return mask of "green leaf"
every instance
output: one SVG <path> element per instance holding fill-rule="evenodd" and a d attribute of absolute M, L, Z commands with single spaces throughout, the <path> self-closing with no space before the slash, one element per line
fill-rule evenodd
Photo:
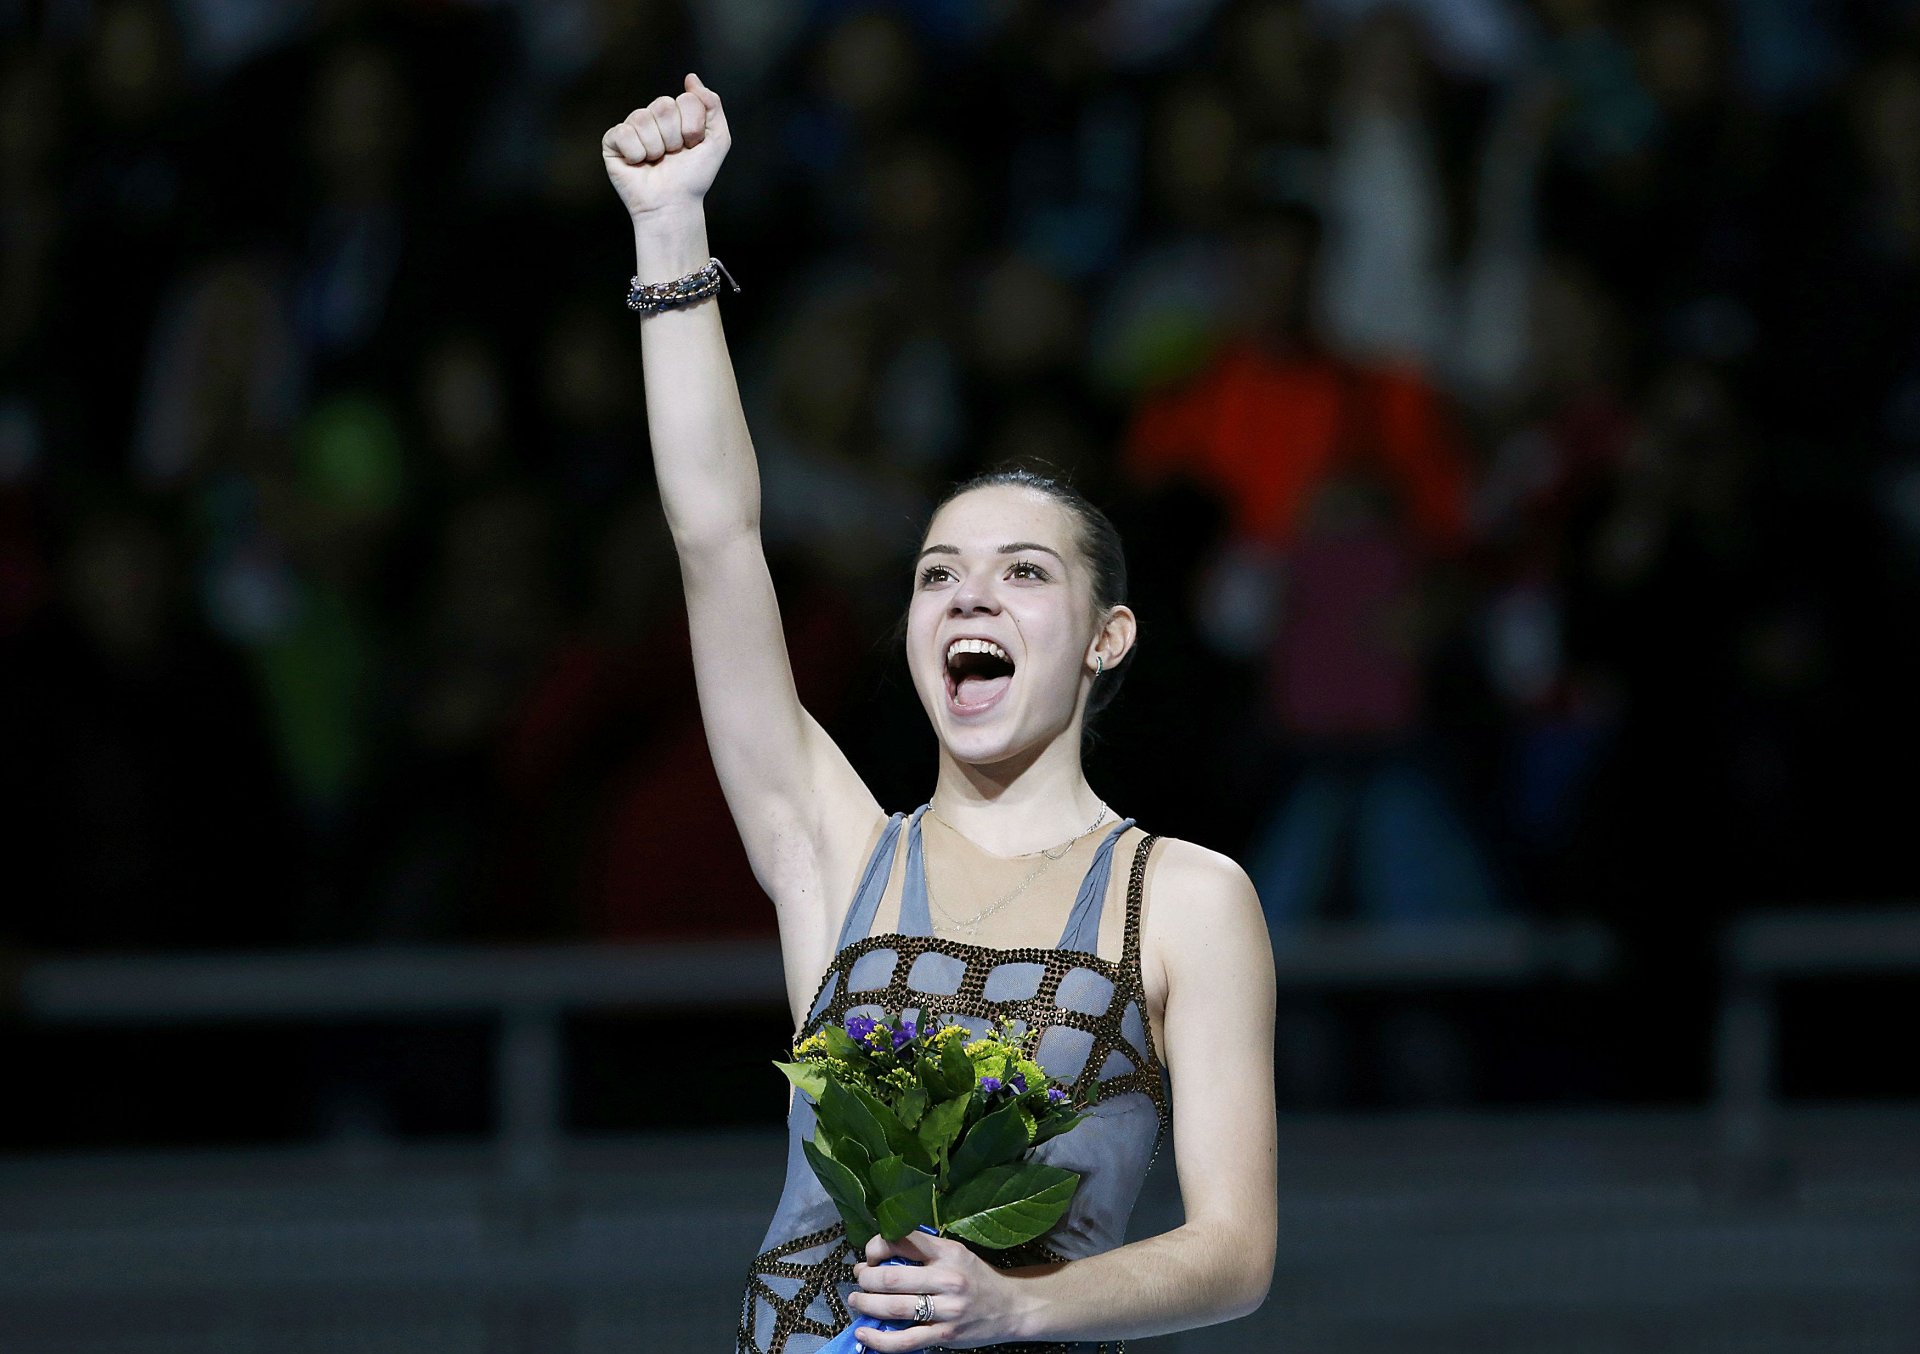
<path fill-rule="evenodd" d="M 879 1230 L 860 1178 L 850 1169 L 822 1151 L 811 1141 L 802 1141 L 803 1152 L 846 1225 L 847 1236 L 857 1249 L 863 1249 L 867 1241 Z"/>
<path fill-rule="evenodd" d="M 944 1168 L 948 1156 L 964 1125 L 965 1118 L 971 1099 L 969 1094 L 962 1093 L 949 1100 L 944 1100 L 929 1109 L 918 1126 L 917 1135 L 923 1147 Z"/>
<path fill-rule="evenodd" d="M 847 1088 L 866 1108 L 884 1134 L 890 1151 L 901 1152 L 918 1145 L 914 1135 L 907 1129 L 893 1109 L 864 1089 L 856 1086 Z M 877 1153 L 875 1160 L 887 1153 Z"/>
<path fill-rule="evenodd" d="M 921 1060 L 916 1067 L 916 1075 L 920 1085 L 924 1088 L 932 1102 L 943 1101 L 958 1093 L 952 1087 L 938 1056 L 930 1056 Z"/>
<path fill-rule="evenodd" d="M 870 1106 L 872 1100 L 830 1079 L 823 1086 L 818 1105 L 818 1118 L 837 1136 L 852 1139 L 862 1147 L 870 1160 L 877 1160 L 893 1152 L 886 1128 Z"/>
<path fill-rule="evenodd" d="M 938 1066 L 942 1085 L 939 1090 L 929 1089 L 938 1100 L 973 1091 L 978 1076 L 973 1061 L 964 1051 L 964 1040 L 954 1038 L 943 1046 Z"/>
<path fill-rule="evenodd" d="M 931 1225 L 934 1219 L 934 1177 L 895 1155 L 874 1163 L 870 1177 L 878 1202 L 874 1210 L 881 1234 L 889 1240 L 896 1240 L 922 1225 Z"/>
<path fill-rule="evenodd" d="M 1050 1230 L 1066 1212 L 1080 1179 L 1076 1173 L 1037 1162 L 992 1167 L 953 1191 L 941 1208 L 945 1219 L 942 1232 L 991 1249 L 1005 1249 L 1035 1239 Z"/>
<path fill-rule="evenodd" d="M 799 1062 L 783 1062 L 775 1061 L 775 1065 L 799 1091 L 817 1101 L 828 1078 L 826 1069 L 816 1064 Z"/>
<path fill-rule="evenodd" d="M 1074 1127 L 1084 1119 L 1087 1115 L 1076 1113 L 1056 1113 L 1039 1120 L 1031 1146 L 1037 1146 L 1041 1143 L 1061 1135 Z"/>
<path fill-rule="evenodd" d="M 933 1170 L 933 1160 L 913 1132 L 907 1129 L 898 1116 L 890 1107 L 863 1088 L 850 1086 L 849 1091 L 866 1109 L 885 1137 L 885 1149 L 874 1153 L 874 1161 L 888 1154 L 899 1154 L 923 1170 Z"/>
<path fill-rule="evenodd" d="M 957 1186 L 988 1168 L 1011 1162 L 1027 1150 L 1031 1141 L 1030 1119 L 1022 1106 L 1016 1101 L 1011 1102 L 981 1119 L 968 1130 L 951 1156 L 949 1183 Z"/>
<path fill-rule="evenodd" d="M 903 1125 L 910 1130 L 916 1128 L 928 1106 L 930 1098 L 923 1087 L 916 1085 L 905 1093 L 895 1111 Z"/>
<path fill-rule="evenodd" d="M 853 1171 L 858 1178 L 865 1182 L 871 1169 L 873 1158 L 856 1140 L 835 1134 L 825 1123 L 817 1123 L 812 1140 L 816 1147 L 835 1161 Z"/>
<path fill-rule="evenodd" d="M 821 1029 L 829 1055 L 847 1061 L 857 1058 L 868 1058 L 870 1050 L 855 1042 L 841 1026 L 829 1024 Z"/>

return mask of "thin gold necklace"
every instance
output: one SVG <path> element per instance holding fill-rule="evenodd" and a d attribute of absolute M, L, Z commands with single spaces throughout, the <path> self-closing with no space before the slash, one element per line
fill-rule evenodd
<path fill-rule="evenodd" d="M 1050 860 L 1061 859 L 1082 839 L 1102 824 L 1110 810 L 1103 801 L 1094 821 L 1087 827 L 1058 848 L 1042 849 L 1017 854 L 1009 859 L 1018 859 L 1037 854 L 1046 856 Z M 964 834 L 947 820 L 929 803 L 928 812 L 956 835 L 970 841 Z"/>
<path fill-rule="evenodd" d="M 971 939 L 976 937 L 983 922 L 1023 892 L 1056 861 L 1063 858 L 1077 842 L 1089 834 L 1105 820 L 1108 809 L 1103 803 L 1100 812 L 1092 824 L 1061 847 L 1057 855 L 1048 850 L 1020 854 L 1025 855 L 1039 854 L 1044 858 L 1014 889 L 973 917 L 963 919 L 948 911 L 938 903 L 931 885 L 931 871 L 923 865 L 923 882 L 929 903 L 956 929 L 962 931 Z M 957 835 L 963 835 L 929 806 L 935 817 Z"/>

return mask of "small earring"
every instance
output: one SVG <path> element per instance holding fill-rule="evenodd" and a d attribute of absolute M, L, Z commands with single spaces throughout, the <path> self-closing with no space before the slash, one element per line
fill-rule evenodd
<path fill-rule="evenodd" d="M 1103 674 L 1104 668 L 1104 657 L 1100 655 L 1096 655 L 1096 678 Z"/>

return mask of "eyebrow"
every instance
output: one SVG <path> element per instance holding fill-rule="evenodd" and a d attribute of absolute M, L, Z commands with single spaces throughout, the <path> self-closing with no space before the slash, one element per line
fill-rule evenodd
<path fill-rule="evenodd" d="M 1002 556 L 1027 551 L 1039 551 L 1051 555 L 1064 566 L 1065 561 L 1062 555 L 1051 547 L 1035 542 L 1014 542 L 1000 546 L 997 553 Z M 916 558 L 924 558 L 926 554 L 934 553 L 957 555 L 961 552 L 955 546 L 944 544 L 934 544 L 924 548 Z"/>

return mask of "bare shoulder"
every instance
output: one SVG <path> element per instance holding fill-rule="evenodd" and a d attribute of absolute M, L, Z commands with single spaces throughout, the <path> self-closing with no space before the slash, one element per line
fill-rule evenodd
<path fill-rule="evenodd" d="M 1195 919 L 1250 910 L 1257 915 L 1260 907 L 1252 881 L 1237 861 L 1223 853 L 1180 838 L 1159 836 L 1146 879 L 1148 909 L 1161 912 L 1163 925 L 1179 917 Z"/>
<path fill-rule="evenodd" d="M 1239 947 L 1257 942 L 1261 953 L 1267 952 L 1267 928 L 1255 887 L 1244 868 L 1228 855 L 1182 838 L 1160 837 L 1146 872 L 1141 926 L 1143 955 L 1151 960 L 1150 967 L 1174 966 L 1216 955 L 1222 947 Z"/>
<path fill-rule="evenodd" d="M 1167 1049 L 1165 1019 L 1175 992 L 1186 994 L 1181 1001 L 1224 1002 L 1237 1009 L 1250 1009 L 1271 1002 L 1272 966 L 1268 929 L 1254 885 L 1243 867 L 1228 855 L 1180 838 L 1160 837 L 1146 870 L 1140 938 L 1141 973 L 1156 1042 Z"/>

